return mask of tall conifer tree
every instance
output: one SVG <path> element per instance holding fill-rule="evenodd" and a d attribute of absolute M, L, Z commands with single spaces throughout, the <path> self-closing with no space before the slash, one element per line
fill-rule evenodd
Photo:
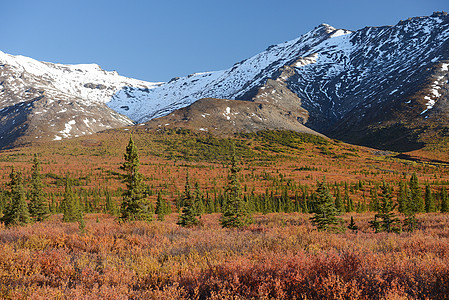
<path fill-rule="evenodd" d="M 139 220 L 151 222 L 152 221 L 153 215 L 153 208 L 145 194 L 145 188 L 143 182 L 143 177 L 139 170 L 140 165 L 138 151 L 133 140 L 132 135 L 131 135 L 123 157 L 125 161 L 121 167 L 121 169 L 125 171 L 125 178 L 126 188 L 123 194 L 123 201 L 121 207 L 121 214 L 120 218 L 125 221 L 130 221 Z"/>
<path fill-rule="evenodd" d="M 445 187 L 443 186 L 440 192 L 440 196 L 441 202 L 440 210 L 442 213 L 446 213 L 449 212 L 449 198 Z"/>
<path fill-rule="evenodd" d="M 160 191 L 159 190 L 156 202 L 156 207 L 155 212 L 157 215 L 158 220 L 162 221 L 165 219 L 165 215 L 167 215 L 171 213 L 171 209 L 169 206 L 168 202 L 162 198 L 162 195 Z"/>
<path fill-rule="evenodd" d="M 6 209 L 5 213 L 2 219 L 6 226 L 21 226 L 26 224 L 30 222 L 30 217 L 29 213 L 28 206 L 25 199 L 25 193 L 23 185 L 23 180 L 21 172 L 16 171 L 14 166 L 10 174 L 10 179 L 11 179 L 9 184 L 11 188 L 10 198 L 10 202 Z"/>
<path fill-rule="evenodd" d="M 76 222 L 80 221 L 80 217 L 83 213 L 80 205 L 78 195 L 73 190 L 72 185 L 72 181 L 67 174 L 65 181 L 65 188 L 63 198 L 61 203 L 63 214 L 63 222 Z"/>
<path fill-rule="evenodd" d="M 105 211 L 111 215 L 115 216 L 117 213 L 117 207 L 116 203 L 113 199 L 109 190 L 106 190 L 105 193 Z"/>
<path fill-rule="evenodd" d="M 335 195 L 335 206 L 339 213 L 345 213 L 346 211 L 345 205 L 341 196 L 340 188 L 337 185 Z"/>
<path fill-rule="evenodd" d="M 406 230 L 413 231 L 417 227 L 417 223 L 416 214 L 420 212 L 425 212 L 425 203 L 421 193 L 421 190 L 419 186 L 419 182 L 416 173 L 413 173 L 410 179 L 408 189 L 406 205 L 404 205 L 405 208 L 404 213 L 406 216 L 404 223 Z"/>
<path fill-rule="evenodd" d="M 409 185 L 410 191 L 409 209 L 416 213 L 425 211 L 425 205 L 421 190 L 419 186 L 419 182 L 416 173 L 413 173 L 410 179 Z"/>
<path fill-rule="evenodd" d="M 399 184 L 398 197 L 397 195 L 398 210 L 399 212 L 404 213 L 407 211 L 409 196 L 409 192 L 406 183 L 402 181 L 400 181 Z"/>
<path fill-rule="evenodd" d="M 435 198 L 431 190 L 430 185 L 431 184 L 427 183 L 425 189 L 425 195 L 424 199 L 425 205 L 425 210 L 427 213 L 431 212 L 435 212 L 436 210 L 435 202 Z"/>
<path fill-rule="evenodd" d="M 376 233 L 381 231 L 390 232 L 400 232 L 399 219 L 395 215 L 393 211 L 397 205 L 393 202 L 392 195 L 392 191 L 390 186 L 384 181 L 381 187 L 380 201 L 379 203 L 378 212 L 375 216 L 374 220 L 370 222 L 371 226 L 375 231 Z"/>
<path fill-rule="evenodd" d="M 191 192 L 189 173 L 188 170 L 186 174 L 186 179 L 184 196 L 182 200 L 182 212 L 177 223 L 179 225 L 185 227 L 189 227 L 198 225 L 199 221 L 197 217 L 199 214 L 196 207 L 195 203 L 195 199 Z"/>
<path fill-rule="evenodd" d="M 340 218 L 335 217 L 338 213 L 338 212 L 334 204 L 332 197 L 326 184 L 325 178 L 320 182 L 318 182 L 318 186 L 316 192 L 316 206 L 314 215 L 311 219 L 312 223 L 316 226 L 319 231 L 337 231 L 342 229 L 338 226 L 340 222 Z"/>
<path fill-rule="evenodd" d="M 41 170 L 40 163 L 36 155 L 34 157 L 32 170 L 31 181 L 31 188 L 29 196 L 29 201 L 30 205 L 29 206 L 30 216 L 36 221 L 42 221 L 48 218 L 50 212 L 49 209 L 49 205 L 45 198 L 43 191 L 43 186 L 40 172 Z"/>
<path fill-rule="evenodd" d="M 378 196 L 378 191 L 377 193 L 378 187 L 376 183 L 374 187 L 370 189 L 370 199 L 369 210 L 372 211 L 378 211 L 379 207 Z"/>
<path fill-rule="evenodd" d="M 238 174 L 240 170 L 237 165 L 237 161 L 234 142 L 231 149 L 232 153 L 231 160 L 231 166 L 229 171 L 228 180 L 228 185 L 226 191 L 226 201 L 224 204 L 222 215 L 220 221 L 222 227 L 235 228 L 244 226 L 250 223 L 252 220 L 247 208 L 246 204 L 243 200 L 241 193 L 241 189 L 238 177 Z"/>

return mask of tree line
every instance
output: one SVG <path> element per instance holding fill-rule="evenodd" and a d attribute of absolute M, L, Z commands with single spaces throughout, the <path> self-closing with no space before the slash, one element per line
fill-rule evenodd
<path fill-rule="evenodd" d="M 239 169 L 234 146 L 232 152 L 227 185 L 221 191 L 201 191 L 198 182 L 192 186 L 188 171 L 186 176 L 184 192 L 178 196 L 174 204 L 176 209 L 180 214 L 177 224 L 181 226 L 195 226 L 200 224 L 201 215 L 207 213 L 221 213 L 220 223 L 224 227 L 240 227 L 251 223 L 253 213 L 290 212 L 313 213 L 312 222 L 319 230 L 335 230 L 342 227 L 338 215 L 348 212 L 376 211 L 375 218 L 369 223 L 375 232 L 388 231 L 413 230 L 417 225 L 416 214 L 423 212 L 449 212 L 449 198 L 444 185 L 438 193 L 431 190 L 430 184 L 426 183 L 424 195 L 419 184 L 417 174 L 412 174 L 409 181 L 399 181 L 396 201 L 393 200 L 394 188 L 391 184 L 384 182 L 380 184 L 376 183 L 369 190 L 369 201 L 363 195 L 363 200 L 355 203 L 350 195 L 357 189 L 364 189 L 364 184 L 360 181 L 352 186 L 345 182 L 341 191 L 341 184 L 328 184 L 325 179 L 318 181 L 316 189 L 312 190 L 306 185 L 298 187 L 289 182 L 282 186 L 273 178 L 273 187 L 260 194 L 248 190 L 246 186 L 242 189 L 239 178 Z M 8 226 L 44 221 L 52 213 L 63 213 L 63 222 L 79 222 L 80 231 L 84 230 L 84 213 L 103 211 L 118 216 L 120 221 L 152 221 L 156 213 L 158 220 L 164 220 L 165 215 L 172 213 L 172 206 L 167 199 L 163 198 L 161 191 L 157 192 L 157 199 L 154 207 L 148 196 L 153 193 L 143 181 L 143 176 L 139 171 L 140 164 L 138 151 L 131 135 L 124 154 L 124 162 L 122 166 L 125 189 L 120 191 L 122 201 L 119 208 L 109 191 L 74 191 L 73 180 L 67 175 L 64 180 L 64 192 L 60 201 L 56 202 L 52 193 L 50 198 L 44 192 L 40 164 L 37 156 L 34 157 L 28 192 L 25 190 L 23 175 L 12 167 L 10 178 L 10 190 L 5 197 L 2 221 Z M 395 212 L 404 214 L 404 221 L 400 222 Z M 100 195 L 106 198 L 102 209 L 100 203 Z M 353 218 L 350 225 L 351 229 L 356 227 Z M 280 181 L 285 180 L 280 173 Z M 92 197 L 92 201 L 88 201 L 88 195 Z"/>

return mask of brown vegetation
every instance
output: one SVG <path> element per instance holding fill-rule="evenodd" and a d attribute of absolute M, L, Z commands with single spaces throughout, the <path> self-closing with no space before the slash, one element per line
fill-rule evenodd
<path fill-rule="evenodd" d="M 368 223 L 374 219 L 375 212 L 342 214 L 345 228 L 353 217 L 358 230 L 335 233 L 318 232 L 310 221 L 311 214 L 287 213 L 254 214 L 254 223 L 240 229 L 223 229 L 220 225 L 220 214 L 203 214 L 198 227 L 186 228 L 176 225 L 179 213 L 169 214 L 163 221 L 119 223 L 115 217 L 104 214 L 86 214 L 84 233 L 80 233 L 78 223 L 62 223 L 62 214 L 52 215 L 49 220 L 24 227 L 0 228 L 0 298 L 15 299 L 446 299 L 449 292 L 449 232 L 449 215 L 440 213 L 417 214 L 418 226 L 414 232 L 388 233 L 375 233 Z M 369 202 L 370 194 L 383 180 L 392 185 L 395 202 L 398 196 L 398 182 L 407 182 L 413 173 L 418 174 L 422 196 L 426 182 L 434 194 L 437 207 L 441 207 L 439 192 L 449 186 L 449 169 L 440 163 L 414 161 L 398 158 L 394 154 L 346 144 L 333 140 L 286 136 L 282 133 L 267 133 L 259 136 L 238 136 L 235 141 L 237 154 L 241 162 L 239 179 L 244 195 L 270 195 L 279 201 L 287 190 L 287 198 L 295 202 L 304 190 L 312 197 L 317 181 L 325 176 L 334 197 L 338 188 L 351 199 L 356 207 Z M 0 186 L 7 192 L 11 165 L 29 178 L 35 152 L 42 163 L 46 194 L 57 202 L 61 200 L 66 173 L 74 180 L 73 184 L 83 203 L 90 203 L 92 211 L 103 211 L 105 204 L 104 190 L 108 190 L 117 205 L 121 202 L 124 185 L 120 166 L 123 162 L 123 153 L 129 137 L 129 131 L 115 130 L 92 136 L 88 141 L 83 138 L 0 152 Z M 192 183 L 197 183 L 203 192 L 212 195 L 222 193 L 228 181 L 227 141 L 187 132 L 147 132 L 143 129 L 132 133 L 140 154 L 141 169 L 151 202 L 155 203 L 158 193 L 174 207 L 184 188 L 187 169 Z M 406 217 L 395 211 L 402 221 Z"/>
<path fill-rule="evenodd" d="M 256 215 L 254 224 L 242 230 L 224 229 L 220 227 L 217 214 L 202 216 L 203 227 L 185 228 L 176 225 L 177 214 L 169 215 L 165 221 L 127 223 L 120 225 L 111 217 L 104 215 L 88 215 L 85 234 L 79 235 L 77 225 L 61 223 L 61 215 L 53 216 L 51 220 L 32 226 L 0 230 L 0 297 L 6 299 L 178 299 L 415 299 L 445 299 L 449 290 L 449 252 L 448 215 L 434 214 L 420 215 L 421 229 L 413 233 L 391 234 L 374 234 L 367 225 L 373 214 L 356 214 L 355 220 L 360 227 L 360 231 L 335 234 L 314 231 L 306 214 L 280 214 Z M 349 224 L 349 214 L 344 219 Z"/>

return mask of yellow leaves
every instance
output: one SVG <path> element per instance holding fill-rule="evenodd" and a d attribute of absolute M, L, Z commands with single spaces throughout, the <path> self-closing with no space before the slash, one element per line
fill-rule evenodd
<path fill-rule="evenodd" d="M 21 240 L 17 243 L 17 247 L 32 250 L 43 250 L 49 247 L 53 244 L 51 240 L 44 235 L 44 236 L 33 235 L 28 238 L 29 239 Z"/>

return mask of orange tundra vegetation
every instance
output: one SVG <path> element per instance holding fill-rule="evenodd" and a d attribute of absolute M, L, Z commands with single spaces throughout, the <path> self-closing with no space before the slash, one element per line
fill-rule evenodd
<path fill-rule="evenodd" d="M 446 299 L 449 291 L 449 247 L 448 234 L 449 216 L 441 214 L 420 215 L 421 229 L 408 233 L 395 234 L 387 233 L 374 234 L 365 224 L 373 215 L 369 213 L 357 214 L 356 221 L 362 227 L 359 231 L 334 234 L 316 231 L 309 222 L 309 215 L 294 213 L 255 215 L 255 222 L 244 229 L 224 229 L 219 225 L 218 214 L 203 215 L 201 227 L 185 228 L 176 225 L 177 214 L 171 214 L 163 221 L 118 224 L 114 218 L 106 215 L 87 215 L 85 234 L 79 235 L 76 224 L 62 224 L 59 216 L 54 216 L 49 220 L 32 226 L 6 229 L 2 228 L 0 235 L 0 296 L 6 299 L 230 299 Z"/>
<path fill-rule="evenodd" d="M 119 209 L 125 187 L 120 167 L 123 163 L 123 153 L 129 138 L 129 130 L 112 130 L 88 137 L 7 150 L 0 153 L 0 210 L 4 211 L 10 190 L 8 183 L 12 166 L 23 174 L 26 182 L 30 180 L 34 156 L 37 152 L 42 168 L 43 186 L 52 214 L 48 220 L 21 227 L 0 227 L 0 298 L 15 299 L 447 299 L 449 292 L 449 215 L 439 212 L 448 210 L 449 170 L 442 154 L 433 159 L 430 153 L 414 152 L 408 157 L 394 153 L 354 146 L 328 139 L 289 132 L 264 132 L 236 136 L 232 139 L 219 139 L 209 135 L 180 130 L 149 132 L 143 128 L 132 131 L 138 149 L 146 196 L 154 205 L 158 196 L 168 202 L 174 213 L 152 221 L 119 222 L 117 216 L 107 208 L 113 202 Z M 237 229 L 222 228 L 220 221 L 228 178 L 232 144 L 239 162 L 237 177 L 244 200 L 250 206 L 253 222 Z M 316 204 L 317 181 L 324 182 L 339 211 L 340 229 L 334 232 L 317 231 L 310 220 Z M 188 227 L 177 226 L 188 170 L 192 194 L 204 203 L 198 226 Z M 82 232 L 78 224 L 62 222 L 61 200 L 64 196 L 64 179 L 72 178 L 73 189 L 85 215 Z M 375 217 L 394 219 L 398 233 L 384 231 L 381 224 L 373 228 Z M 421 200 L 415 207 L 406 208 L 403 197 Z M 413 230 L 407 231 L 407 220 L 415 222 Z M 352 216 L 354 224 L 347 230 Z"/>

